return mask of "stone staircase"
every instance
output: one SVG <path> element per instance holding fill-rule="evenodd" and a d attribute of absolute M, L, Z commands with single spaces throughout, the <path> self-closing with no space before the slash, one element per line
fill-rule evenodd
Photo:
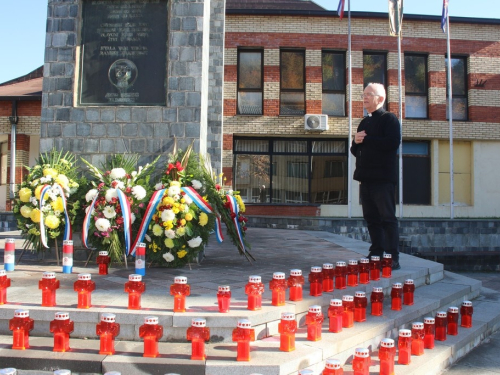
<path fill-rule="evenodd" d="M 500 327 L 500 304 L 491 296 L 495 293 L 487 289 L 481 296 L 481 282 L 445 271 L 440 264 L 402 254 L 403 269 L 393 272 L 393 277 L 331 293 L 325 293 L 320 297 L 307 296 L 308 285 L 306 281 L 303 302 L 289 302 L 283 307 L 272 307 L 268 285 L 272 272 L 263 269 L 260 273 L 266 286 L 262 310 L 254 312 L 246 310 L 246 297 L 243 291 L 246 280 L 231 283 L 232 292 L 231 311 L 226 314 L 217 313 L 214 285 L 221 284 L 216 271 L 209 279 L 200 269 L 187 278 L 190 284 L 200 283 L 203 289 L 194 289 L 187 301 L 188 312 L 184 313 L 173 313 L 173 299 L 167 296 L 165 280 L 149 278 L 148 288 L 142 299 L 143 311 L 127 310 L 127 296 L 122 289 L 128 271 L 123 270 L 101 278 L 95 277 L 97 288 L 92 297 L 93 307 L 88 310 L 76 309 L 76 297 L 71 287 L 76 275 L 57 274 L 61 284 L 56 300 L 65 302 L 54 308 L 40 307 L 40 294 L 32 282 L 39 279 L 42 271 L 60 269 L 47 267 L 21 266 L 19 271 L 32 276 L 12 277 L 17 285 L 9 290 L 9 304 L 0 307 L 0 363 L 23 370 L 18 374 L 43 373 L 55 368 L 70 368 L 74 373 L 97 374 L 114 370 L 128 375 L 176 373 L 186 375 L 204 374 L 208 375 L 295 374 L 301 369 L 308 368 L 320 375 L 328 358 L 337 358 L 344 364 L 345 374 L 353 374 L 350 365 L 356 347 L 370 348 L 372 355 L 371 374 L 378 374 L 378 347 L 381 339 L 386 337 L 397 338 L 399 328 L 411 328 L 411 324 L 450 306 L 459 306 L 463 300 L 474 300 L 473 329 L 459 328 L 459 336 L 450 336 L 420 357 L 412 356 L 412 362 L 409 366 L 396 365 L 396 374 L 430 375 L 439 373 L 480 343 L 484 339 Z M 383 286 L 385 297 L 383 317 L 367 316 L 367 321 L 338 333 L 328 333 L 327 311 L 330 299 L 365 290 L 368 296 L 374 286 Z M 8 321 L 19 308 L 28 309 L 36 324 L 30 339 L 31 349 L 24 351 L 11 350 L 12 339 L 8 330 Z M 121 331 L 116 343 L 116 355 L 110 356 L 98 355 L 99 343 L 95 334 L 95 327 L 101 312 L 114 312 Z M 56 311 L 68 311 L 76 326 L 70 342 L 72 350 L 66 353 L 52 353 L 53 340 L 49 331 L 49 324 Z M 143 344 L 138 336 L 138 329 L 148 315 L 158 316 L 165 333 L 159 345 L 161 356 L 155 359 L 142 357 Z M 192 318 L 204 317 L 211 332 L 211 341 L 206 345 L 207 361 L 190 361 L 191 345 L 184 338 Z M 238 319 L 250 319 L 258 340 L 251 344 L 251 362 L 236 362 L 236 345 L 230 339 Z M 296 350 L 292 352 L 279 352 L 278 324 L 282 312 L 295 312 L 300 328 L 296 335 Z M 411 277 L 416 285 L 414 306 L 404 306 L 402 311 L 390 311 L 390 290 L 393 282 L 402 282 Z M 334 243 L 346 251 L 338 256 L 350 260 L 354 252 L 359 256 L 366 254 L 368 244 L 347 238 L 326 233 L 308 232 L 306 242 L 316 238 Z M 325 318 L 321 341 L 311 342 L 306 340 L 305 315 L 310 305 L 322 305 Z M 75 266 L 74 273 L 90 271 Z M 248 272 L 236 266 L 235 273 Z M 173 274 L 177 276 L 181 272 L 174 269 Z M 315 260 L 304 260 L 309 265 Z"/>

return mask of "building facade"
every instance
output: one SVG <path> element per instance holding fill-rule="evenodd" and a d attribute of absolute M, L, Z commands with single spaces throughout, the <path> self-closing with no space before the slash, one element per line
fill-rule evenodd
<path fill-rule="evenodd" d="M 357 181 L 348 192 L 348 154 L 349 150 L 348 95 L 347 17 L 340 21 L 335 12 L 321 11 L 305 3 L 303 10 L 284 10 L 266 9 L 257 2 L 250 6 L 238 6 L 236 1 L 229 1 L 226 12 L 225 53 L 223 170 L 234 188 L 242 193 L 251 213 L 291 216 L 310 215 L 346 217 L 348 213 L 348 200 L 351 193 L 352 216 L 362 216 Z M 500 22 L 496 20 L 451 18 L 451 51 L 453 106 L 454 204 L 455 218 L 500 217 L 500 206 L 498 200 L 500 176 L 495 166 L 500 162 L 500 42 Z M 440 17 L 405 15 L 402 40 L 403 152 L 403 217 L 450 217 L 450 142 L 448 117 L 446 35 L 440 28 Z M 388 14 L 352 12 L 352 133 L 364 116 L 361 95 L 367 82 L 378 82 L 385 85 L 387 93 L 386 109 L 398 115 L 399 107 L 397 38 L 389 36 Z"/>

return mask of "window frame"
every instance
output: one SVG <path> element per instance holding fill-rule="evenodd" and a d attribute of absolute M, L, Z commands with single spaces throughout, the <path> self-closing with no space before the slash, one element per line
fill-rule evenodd
<path fill-rule="evenodd" d="M 425 94 L 408 92 L 406 82 L 406 60 L 405 63 L 405 105 L 406 103 L 406 99 L 408 96 L 413 97 L 426 97 L 426 117 L 408 117 L 405 109 L 405 118 L 412 119 L 429 119 L 429 91 L 428 68 L 428 55 L 420 53 L 413 53 L 409 52 L 404 54 L 404 59 L 408 56 L 420 57 L 424 59 L 425 73 L 424 77 L 425 83 L 424 81 Z"/>
<path fill-rule="evenodd" d="M 280 86 L 279 109 L 279 116 L 302 116 L 306 114 L 306 49 L 288 48 L 281 48 L 280 51 L 279 69 L 280 75 Z M 283 75 L 282 70 L 283 66 L 282 62 L 283 60 L 282 55 L 287 52 L 293 52 L 295 53 L 300 52 L 303 56 L 303 69 L 302 73 L 303 77 L 303 89 L 283 89 L 283 81 L 282 77 Z M 304 100 L 303 104 L 304 106 L 304 110 L 302 114 L 284 114 L 282 111 L 282 93 L 303 93 Z"/>
<path fill-rule="evenodd" d="M 384 65 L 383 69 L 384 75 L 384 82 L 382 83 L 384 87 L 386 92 L 386 96 L 385 101 L 383 107 L 386 111 L 389 100 L 388 81 L 388 52 L 386 51 L 381 51 L 363 50 L 363 91 L 369 83 L 381 83 L 379 82 L 365 82 L 364 70 L 365 66 L 364 59 L 365 55 L 374 55 L 383 56 L 384 58 Z M 363 112 L 366 113 L 366 109 L 363 109 Z"/>
<path fill-rule="evenodd" d="M 237 68 L 236 105 L 237 114 L 243 116 L 264 116 L 264 48 L 238 48 L 237 53 Z M 261 57 L 261 66 L 260 89 L 240 89 L 240 53 L 260 53 Z M 252 114 L 240 113 L 239 106 L 239 92 L 250 93 L 261 93 L 261 114 Z"/>
<path fill-rule="evenodd" d="M 457 95 L 452 91 L 452 100 L 458 98 L 465 99 L 465 119 L 456 119 L 456 121 L 469 121 L 469 101 L 468 96 L 469 92 L 468 83 L 468 56 L 460 55 L 451 55 L 451 60 L 455 59 L 459 59 L 464 61 L 464 73 L 463 80 L 464 78 L 465 95 Z M 446 109 L 445 113 L 446 117 L 446 120 L 449 120 L 448 109 L 449 96 L 448 83 L 448 72 L 447 74 L 448 66 L 447 61 L 449 56 L 445 55 L 445 68 L 446 80 L 445 78 L 446 86 Z M 453 101 L 452 103 L 451 113 L 453 113 Z M 452 73 L 452 80 L 453 78 L 453 71 Z M 451 87 L 453 84 L 451 82 Z"/>
<path fill-rule="evenodd" d="M 340 94 L 344 96 L 343 115 L 336 115 L 328 114 L 328 116 L 335 117 L 347 117 L 347 106 L 346 102 L 347 94 L 347 85 L 346 62 L 346 51 L 332 50 L 324 49 L 326 50 L 322 50 L 321 60 L 322 76 L 322 105 L 324 101 L 323 97 L 325 93 L 326 94 Z M 323 76 L 323 58 L 325 54 L 333 54 L 342 55 L 343 58 L 344 74 L 343 90 L 329 90 L 325 89 L 325 80 Z M 322 108 L 322 112 L 324 115 L 323 106 Z"/>

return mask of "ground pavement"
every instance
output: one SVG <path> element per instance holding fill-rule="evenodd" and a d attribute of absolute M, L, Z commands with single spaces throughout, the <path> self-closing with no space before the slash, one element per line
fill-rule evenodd
<path fill-rule="evenodd" d="M 233 293 L 230 313 L 224 316 L 230 320 L 230 330 L 236 325 L 237 318 L 246 314 L 257 327 L 257 333 L 261 338 L 270 332 L 273 326 L 258 323 L 257 319 L 278 320 L 281 309 L 270 306 L 271 293 L 268 286 L 274 272 L 280 271 L 289 274 L 289 270 L 295 268 L 302 269 L 306 280 L 311 266 L 359 258 L 368 252 L 368 244 L 325 232 L 250 228 L 248 237 L 252 245 L 251 253 L 257 260 L 251 263 L 244 259 L 229 242 L 228 236 L 223 245 L 218 245 L 213 237 L 206 251 L 206 258 L 199 264 L 193 264 L 182 269 L 148 268 L 144 279 L 148 289 L 142 298 L 142 310 L 133 314 L 138 321 L 147 315 L 160 315 L 160 323 L 169 321 L 170 326 L 183 328 L 168 328 L 164 339 L 182 343 L 184 352 L 177 355 L 183 359 L 189 359 L 183 335 L 192 318 L 202 314 L 207 318 L 207 325 L 218 316 L 215 296 L 218 285 L 230 285 Z M 5 331 L 5 321 L 12 316 L 12 310 L 17 304 L 34 310 L 32 316 L 52 315 L 56 311 L 71 310 L 70 317 L 76 321 L 80 316 L 76 310 L 76 293 L 71 289 L 77 273 L 90 272 L 98 287 L 92 296 L 93 306 L 86 315 L 104 312 L 116 312 L 117 318 L 133 313 L 127 307 L 127 294 L 122 290 L 129 274 L 134 273 L 133 265 L 126 269 L 122 266 L 112 267 L 108 276 L 98 276 L 94 259 L 86 269 L 82 261 L 76 263 L 71 275 L 60 273 L 62 267 L 55 265 L 53 254 L 40 261 L 36 255 L 25 254 L 21 264 L 16 266 L 16 271 L 8 274 L 13 283 L 8 292 L 9 305 L 4 305 L 0 310 L 1 330 Z M 420 286 L 437 282 L 431 278 L 444 275 L 434 263 L 402 254 L 401 259 L 402 270 L 394 272 L 392 280 L 385 280 L 383 286 L 387 290 L 391 282 L 402 281 L 409 275 L 409 269 L 420 278 Z M 57 291 L 57 308 L 40 308 L 41 294 L 37 287 L 43 271 L 56 271 L 62 287 Z M 186 276 L 192 289 L 186 314 L 172 314 L 173 301 L 167 290 L 177 275 Z M 246 297 L 243 289 L 250 275 L 260 275 L 266 287 L 263 299 L 263 312 L 255 313 L 246 311 Z M 459 367 L 447 372 L 456 375 L 470 374 L 472 367 L 475 374 L 486 375 L 498 373 L 499 359 L 493 357 L 485 363 L 481 358 L 469 361 L 467 356 Z M 236 374 L 244 363 L 226 362 L 216 359 L 211 365 L 207 359 L 207 373 Z M 123 340 L 139 341 L 134 345 L 128 344 L 127 349 L 135 352 L 135 358 L 140 358 L 141 344 L 133 327 L 128 329 L 124 323 L 121 334 Z M 234 344 L 223 341 L 222 337 L 227 333 L 220 331 L 221 344 L 208 349 L 208 357 L 222 347 L 222 359 L 234 357 Z M 267 353 L 263 351 L 252 352 L 257 362 L 270 360 L 282 354 L 274 350 L 276 345 L 271 338 L 261 342 L 274 348 Z M 33 335 L 46 337 L 36 337 L 39 348 L 50 345 L 51 337 L 46 323 L 39 325 Z M 478 284 L 449 273 L 444 287 L 470 283 L 472 291 Z M 0 337 L 0 367 L 10 366 L 1 352 L 9 347 L 11 338 L 3 332 L 4 337 Z M 95 336 L 95 323 L 78 323 L 81 337 L 85 336 L 85 329 L 89 332 L 88 337 Z M 500 338 L 492 337 L 490 342 L 480 347 L 480 353 L 485 353 L 484 347 L 488 345 L 488 352 L 500 349 Z M 82 347 L 76 350 L 83 354 L 94 353 L 97 349 L 80 339 Z M 490 301 L 498 296 L 485 289 L 484 298 Z M 24 370 L 17 374 L 49 374 L 49 372 Z M 425 274 L 420 271 L 433 268 L 434 274 Z M 120 361 L 121 356 L 111 356 L 109 361 Z M 41 368 L 48 369 L 43 359 L 39 359 Z M 16 249 L 22 248 L 22 240 L 16 242 Z M 337 290 L 330 298 L 340 297 Z M 407 373 L 403 367 L 395 373 Z M 212 330 L 213 337 L 217 336 L 217 330 Z M 191 372 L 180 372 L 184 375 L 191 375 Z M 20 358 L 26 355 L 31 354 L 27 350 Z M 0 238 L 0 250 L 4 246 Z M 412 313 L 419 316 L 417 309 Z M 107 360 L 99 359 L 104 365 Z M 427 297 L 435 295 L 434 290 Z M 279 373 L 293 373 L 284 370 Z M 411 373 L 426 375 L 417 371 Z M 294 355 L 301 354 L 299 349 Z"/>

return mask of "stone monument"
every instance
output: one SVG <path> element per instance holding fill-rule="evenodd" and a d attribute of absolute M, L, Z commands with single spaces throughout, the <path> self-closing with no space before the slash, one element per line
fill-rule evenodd
<path fill-rule="evenodd" d="M 210 154 L 214 169 L 221 171 L 222 143 L 222 97 L 225 0 L 49 0 L 43 89 L 40 151 L 44 152 L 54 148 L 70 151 L 98 166 L 109 155 L 117 153 L 131 153 L 140 155 L 140 164 L 150 161 L 161 153 L 163 163 L 172 149 L 175 137 L 181 149 L 194 142 L 196 151 Z"/>

